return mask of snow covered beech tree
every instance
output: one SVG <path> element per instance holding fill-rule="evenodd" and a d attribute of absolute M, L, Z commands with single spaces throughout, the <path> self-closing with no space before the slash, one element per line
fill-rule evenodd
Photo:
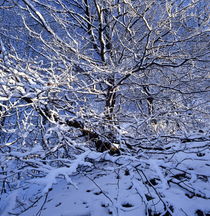
<path fill-rule="evenodd" d="M 142 209 L 145 215 L 191 215 L 190 209 L 185 210 L 169 198 L 175 192 L 174 185 L 184 192 L 177 194 L 188 199 L 196 197 L 208 202 L 210 194 L 203 191 L 208 187 L 209 176 L 205 173 L 199 174 L 198 166 L 209 166 L 209 130 L 209 27 L 208 4 L 205 0 L 83 0 L 5 0 L 0 5 L 0 157 L 0 192 L 4 198 L 0 199 L 0 214 L 27 215 L 44 215 L 43 207 L 57 178 L 61 176 L 72 184 L 71 176 L 80 173 L 86 175 L 96 167 L 99 171 L 102 165 L 113 174 L 130 176 L 131 188 L 138 194 L 143 205 Z M 102 194 L 110 202 L 104 206 L 114 215 L 120 215 L 124 208 L 134 207 L 127 202 L 120 207 L 117 198 L 107 196 L 103 191 Z M 44 189 L 40 192 L 40 188 L 30 191 L 31 197 L 25 196 L 24 190 L 28 191 L 28 184 L 44 184 Z M 36 213 L 27 213 L 42 199 L 46 200 Z M 204 207 L 201 211 L 198 207 L 191 210 L 199 215 L 207 213 Z M 196 157 L 206 157 L 197 164 Z M 189 156 L 192 160 L 192 168 L 187 160 Z M 92 178 L 88 177 L 99 188 L 98 184 Z M 6 204 L 12 198 L 11 206 Z M 197 155 L 191 157 L 191 153 Z"/>

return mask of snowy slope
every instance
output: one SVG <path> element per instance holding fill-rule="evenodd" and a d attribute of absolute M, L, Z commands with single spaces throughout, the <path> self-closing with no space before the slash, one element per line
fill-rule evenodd
<path fill-rule="evenodd" d="M 210 215 L 210 144 L 209 140 L 203 141 L 194 138 L 194 142 L 173 142 L 167 145 L 167 150 L 163 151 L 146 150 L 136 153 L 125 153 L 119 156 L 111 156 L 107 153 L 101 153 L 89 152 L 82 155 L 76 161 L 82 165 L 75 167 L 62 170 L 53 176 L 48 175 L 43 182 L 39 181 L 30 181 L 26 182 L 10 194 L 3 194 L 4 198 L 0 202 L 1 216 L 17 215 L 26 216 L 104 216 L 113 215 L 117 216 L 164 215 L 184 216 L 187 215 Z M 63 176 L 68 175 L 68 169 L 69 169 L 68 183 Z M 89 163 L 84 163 L 83 159 Z M 63 171 L 66 175 L 61 175 Z"/>

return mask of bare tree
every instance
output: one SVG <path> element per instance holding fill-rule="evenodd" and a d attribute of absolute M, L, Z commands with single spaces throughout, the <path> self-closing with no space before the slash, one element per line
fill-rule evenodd
<path fill-rule="evenodd" d="M 78 155 L 87 151 L 87 147 L 102 152 L 109 150 L 110 154 L 119 154 L 126 151 L 132 151 L 136 152 L 140 149 L 163 148 L 159 145 L 154 147 L 152 142 L 146 142 L 144 146 L 140 140 L 150 140 L 154 137 L 171 138 L 176 138 L 193 131 L 208 128 L 208 115 L 209 77 L 208 73 L 209 37 L 207 2 L 203 0 L 188 1 L 183 0 L 161 1 L 150 0 L 146 1 L 138 0 L 51 0 L 22 0 L 18 1 L 6 0 L 0 6 L 1 31 L 0 64 L 0 151 L 4 158 L 8 156 L 19 160 L 21 165 L 15 172 L 6 165 L 1 166 L 16 176 L 20 175 L 20 170 L 26 166 L 30 167 L 27 174 L 35 177 L 44 175 L 47 171 L 39 168 L 41 164 L 56 167 L 69 165 L 63 158 L 74 158 Z M 40 160 L 40 164 L 37 163 L 29 158 Z M 13 152 L 21 152 L 20 156 Z"/>
<path fill-rule="evenodd" d="M 24 0 L 20 3 L 5 2 L 1 7 L 3 23 L 2 28 L 2 72 L 7 78 L 7 82 L 19 87 L 11 91 L 11 87 L 3 85 L 4 98 L 9 98 L 7 91 L 14 92 L 15 103 L 26 103 L 26 107 L 34 110 L 44 122 L 67 124 L 87 139 L 91 140 L 102 151 L 110 148 L 113 142 L 117 141 L 123 122 L 130 122 L 130 128 L 137 137 L 150 133 L 166 134 L 184 130 L 188 131 L 200 126 L 201 122 L 196 122 L 198 115 L 205 115 L 206 99 L 209 90 L 207 84 L 208 79 L 207 62 L 208 51 L 207 4 L 203 1 L 186 2 L 126 1 L 70 1 L 56 1 L 48 2 Z M 6 28 L 6 18 L 17 13 L 14 24 L 16 31 L 13 35 L 13 28 Z M 66 118 L 75 119 L 67 122 Z"/>

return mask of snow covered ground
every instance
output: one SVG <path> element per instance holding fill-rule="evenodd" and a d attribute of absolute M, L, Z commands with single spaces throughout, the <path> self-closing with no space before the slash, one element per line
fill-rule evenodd
<path fill-rule="evenodd" d="M 172 142 L 167 145 L 167 150 L 161 151 L 150 149 L 127 153 L 117 156 L 111 156 L 107 153 L 97 153 L 93 152 L 85 153 L 84 162 L 78 162 L 81 158 L 75 160 L 80 165 L 73 171 L 69 168 L 70 176 L 67 169 L 62 171 L 68 176 L 68 181 L 63 177 L 62 172 L 54 170 L 47 176 L 43 182 L 39 181 L 27 181 L 20 185 L 19 189 L 13 191 L 9 194 L 1 194 L 0 207 L 0 216 L 16 215 L 27 216 L 107 216 L 111 215 L 120 216 L 169 215 L 177 216 L 210 215 L 210 142 L 208 139 L 204 140 L 199 140 L 199 138 L 192 138 L 191 142 L 188 140 L 183 140 L 179 142 Z"/>

